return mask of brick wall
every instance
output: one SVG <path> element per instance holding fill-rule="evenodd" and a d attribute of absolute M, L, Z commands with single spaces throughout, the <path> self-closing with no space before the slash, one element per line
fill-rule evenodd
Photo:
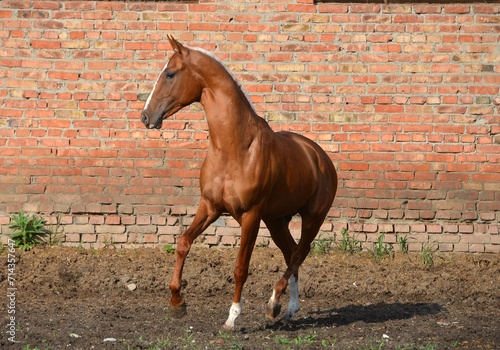
<path fill-rule="evenodd" d="M 373 241 L 383 232 L 389 242 L 406 235 L 416 251 L 424 244 L 437 244 L 442 251 L 500 252 L 499 226 L 500 212 L 500 4 L 313 4 L 311 0 L 251 2 L 240 0 L 187 3 L 115 1 L 37 1 L 3 0 L 0 4 L 0 218 L 2 241 L 7 241 L 9 216 L 21 210 L 42 215 L 53 223 L 59 216 L 67 245 L 102 246 L 110 243 L 127 246 L 172 243 L 191 220 L 198 202 L 198 173 L 207 145 L 207 127 L 199 104 L 187 109 L 165 122 L 162 130 L 147 130 L 138 122 L 143 104 L 170 52 L 166 36 L 171 34 L 185 43 L 209 49 L 222 58 L 243 83 L 261 116 L 267 119 L 275 130 L 293 130 L 315 140 L 331 155 L 341 180 L 337 198 L 321 231 L 332 236 L 346 226 L 361 241 Z M 210 227 L 198 243 L 233 245 L 238 243 L 239 225 L 232 219 L 224 216 Z M 292 221 L 292 231 L 298 236 L 299 220 Z M 269 240 L 269 234 L 262 228 L 261 241 Z"/>

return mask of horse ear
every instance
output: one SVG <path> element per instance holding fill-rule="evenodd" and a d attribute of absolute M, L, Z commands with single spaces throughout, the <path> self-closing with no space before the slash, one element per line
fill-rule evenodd
<path fill-rule="evenodd" d="M 171 46 L 174 51 L 184 57 L 187 57 L 189 53 L 189 50 L 181 44 L 175 39 L 170 35 L 167 36 L 167 37 Z"/>

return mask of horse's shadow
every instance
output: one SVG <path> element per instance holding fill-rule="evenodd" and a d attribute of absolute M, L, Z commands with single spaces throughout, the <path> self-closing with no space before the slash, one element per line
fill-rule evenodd
<path fill-rule="evenodd" d="M 292 331 L 307 328 L 318 328 L 332 326 L 340 326 L 352 324 L 357 322 L 372 323 L 381 323 L 393 320 L 400 320 L 409 319 L 415 316 L 437 315 L 446 309 L 437 303 L 394 303 L 390 304 L 382 303 L 364 306 L 360 305 L 349 305 L 345 307 L 319 311 L 309 312 L 307 316 L 286 322 L 279 321 L 273 324 L 267 325 L 266 328 L 274 330 L 287 330 Z"/>

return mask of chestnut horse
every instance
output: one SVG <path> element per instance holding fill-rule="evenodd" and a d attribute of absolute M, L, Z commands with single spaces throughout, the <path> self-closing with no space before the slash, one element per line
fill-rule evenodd
<path fill-rule="evenodd" d="M 223 213 L 229 213 L 241 225 L 241 237 L 239 250 L 234 270 L 235 287 L 232 304 L 224 328 L 233 329 L 235 321 L 241 312 L 241 298 L 243 286 L 248 276 L 249 263 L 262 219 L 265 223 L 275 243 L 283 253 L 287 268 L 280 280 L 276 283 L 267 306 L 267 316 L 273 320 L 279 315 L 281 308 L 279 300 L 290 282 L 290 300 L 283 319 L 290 319 L 299 310 L 298 269 L 310 251 L 310 246 L 318 232 L 333 202 L 337 188 L 337 177 L 335 169 L 328 155 L 316 144 L 303 136 L 289 132 L 274 132 L 265 120 L 257 115 L 243 89 L 223 63 L 208 51 L 184 46 L 170 36 L 169 40 L 174 52 L 157 79 L 143 109 L 141 119 L 146 127 L 161 129 L 162 121 L 193 102 L 201 102 L 205 112 L 209 131 L 209 143 L 208 152 L 201 168 L 200 180 L 201 196 L 198 209 L 191 225 L 178 239 L 174 271 L 169 287 L 171 291 L 171 317 L 182 317 L 186 312 L 186 305 L 181 293 L 181 276 L 186 257 L 194 240 Z M 296 243 L 287 226 L 295 214 L 300 214 L 302 221 L 300 240 Z"/>

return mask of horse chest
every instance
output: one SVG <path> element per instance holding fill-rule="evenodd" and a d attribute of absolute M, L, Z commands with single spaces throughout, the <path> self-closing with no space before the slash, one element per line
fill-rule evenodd
<path fill-rule="evenodd" d="M 255 200 L 262 191 L 262 181 L 259 182 L 259 177 L 254 168 L 252 172 L 246 167 L 240 167 L 228 166 L 228 164 L 221 164 L 216 167 L 206 164 L 202 170 L 201 184 L 202 190 L 202 196 L 204 197 L 216 206 L 225 208 L 227 212 L 237 215 L 242 212 L 246 211 L 256 204 Z"/>

